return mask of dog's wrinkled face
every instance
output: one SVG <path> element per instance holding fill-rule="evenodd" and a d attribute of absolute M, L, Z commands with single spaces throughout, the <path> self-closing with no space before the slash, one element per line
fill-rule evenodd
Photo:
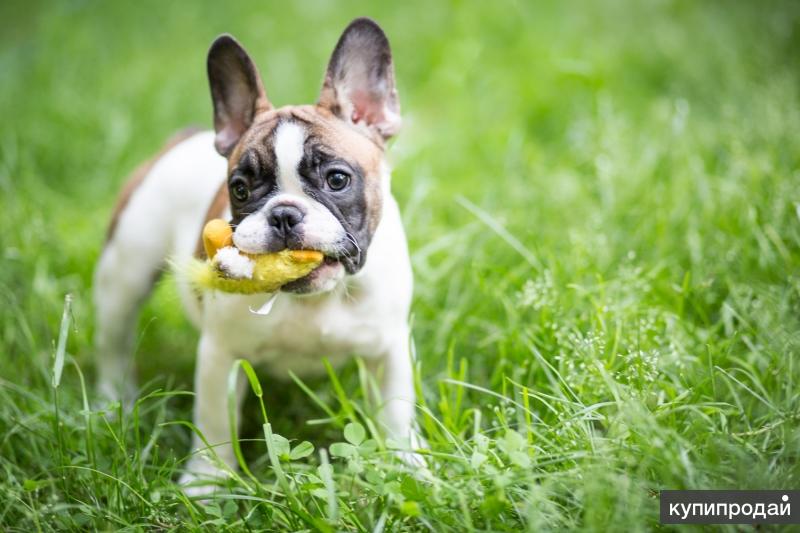
<path fill-rule="evenodd" d="M 288 286 L 290 291 L 324 290 L 347 274 L 353 274 L 363 266 L 372 235 L 380 218 L 382 199 L 381 190 L 383 151 L 374 141 L 349 127 L 340 120 L 309 106 L 298 108 L 286 108 L 268 113 L 250 129 L 235 154 L 235 163 L 229 178 L 229 194 L 235 229 L 234 242 L 239 249 L 252 253 L 275 252 L 286 248 L 320 250 L 327 256 L 324 264 L 309 276 Z"/>
<path fill-rule="evenodd" d="M 326 254 L 324 263 L 307 276 L 284 287 L 286 291 L 306 293 L 330 290 L 347 275 L 357 273 L 365 263 L 370 242 L 380 219 L 385 176 L 384 143 L 399 127 L 399 113 L 388 41 L 378 25 L 367 19 L 357 19 L 345 30 L 331 58 L 319 102 L 315 105 L 272 108 L 253 63 L 238 43 L 228 36 L 217 38 L 209 53 L 209 75 L 215 110 L 216 147 L 229 161 L 228 186 L 235 245 L 243 251 L 253 253 L 275 252 L 286 248 L 318 250 Z"/>

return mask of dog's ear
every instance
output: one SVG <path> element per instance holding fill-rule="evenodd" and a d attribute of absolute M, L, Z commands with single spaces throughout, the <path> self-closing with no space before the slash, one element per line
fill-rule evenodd
<path fill-rule="evenodd" d="M 257 114 L 268 110 L 272 107 L 266 95 L 261 79 L 253 62 L 242 46 L 231 35 L 223 34 L 214 41 L 209 49 L 207 63 L 208 74 L 214 110 L 214 125 L 216 133 L 215 146 L 218 152 L 224 156 L 229 155 L 235 145 L 251 125 Z"/>
<path fill-rule="evenodd" d="M 327 108 L 342 119 L 357 124 L 363 124 L 377 131 L 386 140 L 398 131 L 401 123 L 399 102 L 395 84 L 393 63 L 388 39 L 378 24 L 369 18 L 358 18 L 351 22 L 344 31 L 335 48 L 330 59 L 318 104 Z"/>

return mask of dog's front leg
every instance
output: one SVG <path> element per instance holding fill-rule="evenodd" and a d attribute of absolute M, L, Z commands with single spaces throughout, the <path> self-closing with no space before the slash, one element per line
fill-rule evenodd
<path fill-rule="evenodd" d="M 207 451 L 206 446 L 196 433 L 193 437 L 193 456 L 189 462 L 180 482 L 183 486 L 190 483 L 194 486 L 184 488 L 188 495 L 204 495 L 213 491 L 213 481 L 225 476 L 224 466 L 218 462 L 235 469 L 235 458 L 231 442 L 230 426 L 227 414 L 228 375 L 236 357 L 222 346 L 212 335 L 204 333 L 199 343 L 195 375 L 194 424 L 213 449 Z M 240 385 L 237 389 L 237 412 L 240 406 L 244 388 Z M 202 479 L 208 481 L 206 485 L 201 484 Z"/>
<path fill-rule="evenodd" d="M 388 435 L 394 438 L 408 441 L 412 449 L 426 446 L 424 439 L 418 434 L 414 426 L 415 410 L 415 393 L 413 371 L 413 363 L 410 347 L 409 333 L 405 328 L 392 344 L 384 359 L 383 375 L 381 379 L 381 393 L 384 404 L 380 416 L 380 420 L 387 430 Z M 411 453 L 402 453 L 402 457 L 408 462 L 417 463 L 421 460 L 418 455 Z"/>

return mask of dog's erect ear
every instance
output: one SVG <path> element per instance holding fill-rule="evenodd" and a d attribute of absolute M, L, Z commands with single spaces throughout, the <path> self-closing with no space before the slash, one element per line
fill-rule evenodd
<path fill-rule="evenodd" d="M 377 23 L 367 18 L 357 18 L 345 29 L 334 50 L 329 63 L 319 101 L 320 105 L 327 108 L 341 118 L 356 124 L 363 124 L 376 130 L 385 140 L 398 132 L 401 123 L 399 102 L 395 85 L 394 74 L 390 47 L 387 37 Z"/>
<path fill-rule="evenodd" d="M 231 35 L 223 34 L 213 42 L 208 53 L 207 66 L 214 111 L 214 125 L 216 133 L 215 146 L 218 152 L 224 156 L 229 155 L 235 145 L 252 123 L 257 114 L 272 109 L 256 67 L 243 47 Z"/>

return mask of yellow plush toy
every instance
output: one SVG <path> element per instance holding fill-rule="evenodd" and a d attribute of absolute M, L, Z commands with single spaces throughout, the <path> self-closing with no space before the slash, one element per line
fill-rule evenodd
<path fill-rule="evenodd" d="M 198 286 L 227 292 L 245 294 L 267 293 L 274 292 L 284 285 L 305 276 L 322 263 L 324 257 L 321 252 L 310 250 L 283 250 L 277 253 L 263 254 L 250 254 L 239 251 L 233 244 L 231 226 L 223 219 L 212 219 L 205 225 L 203 232 L 203 244 L 209 260 L 198 265 L 194 270 L 192 278 Z"/>

